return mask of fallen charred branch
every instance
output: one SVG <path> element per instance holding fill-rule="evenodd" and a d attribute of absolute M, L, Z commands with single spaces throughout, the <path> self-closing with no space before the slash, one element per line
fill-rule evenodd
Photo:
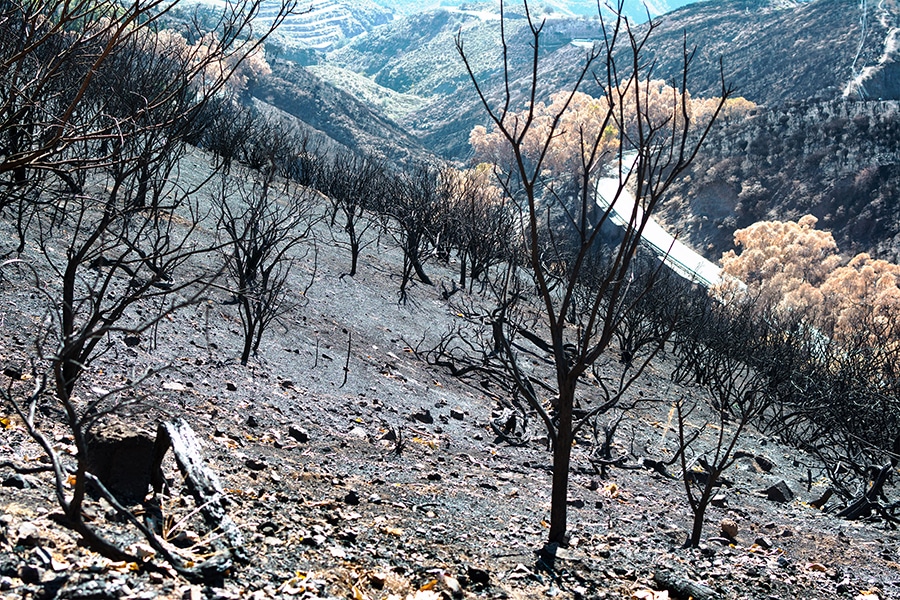
<path fill-rule="evenodd" d="M 654 573 L 654 581 L 658 586 L 671 592 L 678 597 L 691 598 L 695 600 L 714 600 L 720 597 L 718 593 L 712 588 L 703 584 L 699 583 L 665 570 L 659 570 Z"/>
<path fill-rule="evenodd" d="M 899 519 L 888 513 L 888 510 L 893 510 L 895 506 L 886 506 L 879 501 L 879 499 L 886 501 L 887 499 L 884 493 L 884 486 L 893 469 L 893 463 L 887 463 L 879 469 L 869 489 L 862 494 L 845 508 L 837 513 L 837 517 L 852 520 L 870 517 L 873 512 L 879 515 L 893 525 L 900 523 Z"/>
<path fill-rule="evenodd" d="M 228 515 L 229 500 L 217 475 L 205 465 L 196 436 L 188 424 L 182 419 L 159 424 L 154 459 L 152 484 L 156 493 L 161 491 L 163 482 L 161 463 L 167 451 L 171 448 L 177 464 L 185 479 L 185 484 L 195 500 L 200 512 L 209 528 L 219 533 L 219 539 L 224 541 L 224 545 L 219 542 L 219 553 L 227 557 L 245 561 L 247 557 L 241 532 Z M 223 560 L 219 562 L 225 570 L 230 560 Z"/>

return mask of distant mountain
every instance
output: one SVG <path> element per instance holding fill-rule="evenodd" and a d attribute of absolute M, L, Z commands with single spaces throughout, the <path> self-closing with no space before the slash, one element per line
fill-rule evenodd
<path fill-rule="evenodd" d="M 278 29 L 273 41 L 282 53 L 288 54 L 312 50 L 324 51 L 366 32 L 377 26 L 388 23 L 394 19 L 394 12 L 370 0 L 301 0 L 294 14 L 288 16 Z M 262 23 L 270 23 L 281 4 L 281 0 L 268 0 L 261 6 L 260 19 Z"/>
<path fill-rule="evenodd" d="M 855 0 L 820 0 L 788 8 L 759 7 L 760 2 L 734 2 L 730 11 L 700 3 L 671 15 L 671 21 L 661 25 L 651 50 L 657 54 L 659 74 L 671 75 L 677 67 L 668 57 L 681 46 L 681 25 L 700 47 L 693 94 L 715 94 L 718 73 L 702 66 L 722 54 L 726 77 L 736 85 L 738 93 L 762 105 L 755 116 L 745 121 L 721 123 L 686 176 L 676 184 L 660 215 L 687 240 L 714 260 L 732 246 L 733 231 L 761 220 L 795 220 L 809 212 L 819 218 L 819 228 L 832 230 L 841 249 L 848 252 L 868 251 L 882 258 L 900 261 L 900 104 L 900 72 L 897 58 L 900 15 L 895 2 L 861 3 Z M 734 11 L 745 5 L 746 27 L 736 25 Z"/>
<path fill-rule="evenodd" d="M 669 79 L 678 75 L 685 33 L 689 44 L 698 48 L 691 74 L 690 91 L 696 96 L 718 95 L 720 58 L 728 81 L 736 86 L 738 93 L 760 104 L 772 106 L 789 101 L 838 98 L 865 67 L 885 62 L 882 72 L 894 64 L 891 60 L 882 61 L 891 34 L 890 11 L 869 3 L 864 28 L 859 0 L 815 0 L 807 3 L 782 0 L 719 0 L 692 3 L 654 21 L 654 33 L 644 52 L 646 57 L 655 61 L 653 77 Z M 395 92 L 417 95 L 430 101 L 425 108 L 405 121 L 434 150 L 452 158 L 466 154 L 468 130 L 484 118 L 453 43 L 456 33 L 461 34 L 476 72 L 490 91 L 499 83 L 500 48 L 497 20 L 475 11 L 433 10 L 399 18 L 364 35 L 329 53 L 324 62 L 356 72 Z M 562 89 L 573 78 L 584 56 L 584 50 L 569 44 L 574 38 L 599 38 L 599 22 L 595 19 L 552 18 L 546 22 L 544 41 L 545 88 L 549 90 Z M 509 39 L 514 46 L 530 40 L 516 28 L 525 26 L 522 20 L 511 19 L 508 25 Z M 890 77 L 880 77 L 879 97 L 892 97 L 896 93 Z"/>
<path fill-rule="evenodd" d="M 495 13 L 499 11 L 499 1 L 484 2 L 461 0 L 373 0 L 378 4 L 392 10 L 399 15 L 408 15 L 439 8 L 447 8 L 477 10 L 486 10 Z M 652 18 L 660 16 L 675 9 L 699 1 L 693 0 L 626 0 L 624 4 L 624 14 L 638 22 L 646 21 L 648 14 Z M 553 14 L 563 16 L 597 16 L 597 0 L 542 0 L 529 3 L 532 9 L 543 14 Z M 507 2 L 507 8 L 516 10 L 520 2 Z"/>
<path fill-rule="evenodd" d="M 715 259 L 730 246 L 734 230 L 761 219 L 794 219 L 811 212 L 820 218 L 820 227 L 833 229 L 843 249 L 870 251 L 881 257 L 900 259 L 900 127 L 900 59 L 900 14 L 895 0 L 874 3 L 855 0 L 718 0 L 688 4 L 652 22 L 655 29 L 644 55 L 656 78 L 671 79 L 680 73 L 683 39 L 697 48 L 688 87 L 694 97 L 720 94 L 720 59 L 726 80 L 760 107 L 751 119 L 720 123 L 689 174 L 677 183 L 659 216 L 686 241 Z M 282 80 L 294 80 L 291 90 L 279 83 L 265 97 L 297 114 L 347 147 L 375 151 L 387 157 L 413 158 L 425 148 L 447 158 L 465 161 L 470 154 L 468 136 L 474 125 L 488 123 L 453 41 L 460 33 L 471 65 L 489 98 L 497 98 L 503 92 L 498 18 L 481 3 L 405 14 L 414 3 L 403 0 L 371 0 L 394 17 L 316 58 L 318 78 L 308 71 L 278 74 Z M 571 42 L 599 37 L 598 19 L 562 17 L 562 9 L 545 10 L 541 81 L 543 97 L 569 86 L 584 58 L 585 49 Z M 525 20 L 512 9 L 506 26 L 510 47 L 511 90 L 514 102 L 525 102 L 529 47 Z M 583 90 L 596 94 L 603 93 L 592 81 Z M 323 115 L 315 113 L 320 105 L 328 107 Z M 564 2 L 570 12 L 578 2 Z M 628 65 L 623 54 L 618 65 Z"/>
<path fill-rule="evenodd" d="M 274 65 L 272 74 L 255 83 L 250 91 L 256 99 L 294 117 L 313 130 L 313 141 L 322 140 L 329 146 L 337 145 L 346 149 L 382 157 L 391 161 L 402 162 L 421 159 L 429 154 L 419 141 L 398 125 L 355 97 L 323 80 L 304 67 L 286 62 L 279 62 Z"/>
<path fill-rule="evenodd" d="M 416 94 L 426 98 L 453 97 L 460 89 L 469 85 L 466 70 L 455 49 L 454 40 L 456 35 L 461 34 L 471 51 L 474 67 L 478 71 L 499 72 L 500 64 L 498 59 L 501 51 L 499 20 L 483 18 L 470 13 L 441 10 L 433 10 L 419 13 L 400 19 L 384 27 L 380 27 L 339 49 L 329 53 L 325 62 L 350 69 L 369 77 L 378 84 L 398 92 Z M 523 18 L 508 23 L 508 34 L 514 49 L 528 41 L 520 34 L 525 26 Z"/>
<path fill-rule="evenodd" d="M 378 26 L 409 16 L 440 9 L 469 14 L 499 15 L 499 1 L 487 2 L 474 2 L 463 0 L 309 0 L 299 4 L 295 13 L 287 18 L 278 31 L 275 42 L 284 55 L 310 60 L 306 54 L 310 51 L 326 51 L 340 46 Z M 530 5 L 536 14 L 558 17 L 597 17 L 597 0 L 544 0 Z M 677 8 L 693 3 L 698 0 L 626 0 L 623 13 L 635 22 L 645 22 L 648 16 L 655 18 Z M 262 6 L 261 17 L 263 22 L 270 22 L 281 4 L 279 0 L 267 0 Z M 507 10 L 521 12 L 520 2 L 508 2 Z"/>
<path fill-rule="evenodd" d="M 697 48 L 691 92 L 696 95 L 716 94 L 719 84 L 718 64 L 721 59 L 727 80 L 736 86 L 739 93 L 755 102 L 772 106 L 785 102 L 812 99 L 832 99 L 842 97 L 848 86 L 866 67 L 886 60 L 892 63 L 896 47 L 900 15 L 895 2 L 861 2 L 857 0 L 817 0 L 802 3 L 767 0 L 723 0 L 719 2 L 702 2 L 674 12 L 661 20 L 648 47 L 648 57 L 656 60 L 656 76 L 667 79 L 677 76 L 681 66 L 681 52 L 685 34 L 690 46 Z M 900 98 L 900 87 L 895 83 L 894 90 L 885 89 L 885 98 Z"/>
<path fill-rule="evenodd" d="M 720 123 L 685 177 L 676 183 L 658 214 L 672 231 L 714 260 L 733 247 L 733 232 L 762 220 L 796 220 L 809 213 L 820 219 L 817 228 L 831 231 L 842 251 L 852 253 L 864 251 L 900 263 L 900 113 L 900 104 L 896 100 L 880 101 L 831 100 L 794 102 L 761 111 L 747 119 Z"/>

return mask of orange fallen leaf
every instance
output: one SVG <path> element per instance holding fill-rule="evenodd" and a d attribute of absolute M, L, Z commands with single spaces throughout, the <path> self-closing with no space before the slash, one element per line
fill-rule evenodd
<path fill-rule="evenodd" d="M 356 586 L 352 586 L 352 591 L 354 600 L 369 600 L 368 596 Z"/>

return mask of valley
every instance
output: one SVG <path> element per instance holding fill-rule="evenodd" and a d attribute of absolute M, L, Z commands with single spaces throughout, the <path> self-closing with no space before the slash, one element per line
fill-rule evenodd
<path fill-rule="evenodd" d="M 892 216 L 891 201 L 877 203 L 880 213 L 869 218 L 871 200 L 877 189 L 895 189 L 900 148 L 890 134 L 871 136 L 868 128 L 844 130 L 836 143 L 833 132 L 845 118 L 890 120 L 900 96 L 892 54 L 900 13 L 892 0 L 877 3 L 840 0 L 833 2 L 734 1 L 690 4 L 660 19 L 647 49 L 655 61 L 654 78 L 669 79 L 678 71 L 683 35 L 697 51 L 688 88 L 693 96 L 714 97 L 721 87 L 719 71 L 741 96 L 758 105 L 758 115 L 744 122 L 722 121 L 699 158 L 697 171 L 677 186 L 659 215 L 672 232 L 714 261 L 731 246 L 733 231 L 761 219 L 790 219 L 811 212 L 828 224 L 840 201 L 852 217 L 841 220 L 837 234 L 849 252 L 864 249 L 884 258 L 897 257 L 900 222 Z M 406 130 L 428 153 L 463 164 L 471 156 L 468 136 L 475 125 L 487 124 L 452 41 L 461 32 L 470 48 L 474 73 L 489 82 L 499 77 L 498 23 L 473 14 L 435 9 L 406 14 L 322 55 L 310 69 L 326 75 L 329 85 L 343 89 Z M 564 88 L 585 51 L 569 42 L 595 37 L 599 22 L 567 19 L 552 12 L 545 26 L 543 79 L 547 93 Z M 527 40 L 519 20 L 510 21 L 511 49 Z M 824 167 L 830 174 L 820 178 L 815 162 L 819 154 L 842 164 Z M 861 191 L 854 188 L 853 180 L 862 172 L 878 172 Z M 382 143 L 358 148 L 367 152 L 391 152 L 392 135 Z M 802 144 L 803 153 L 777 158 L 789 144 Z M 734 173 L 734 156 L 742 154 L 741 173 Z M 600 94 L 599 87 L 589 80 L 584 91 Z M 863 98 L 857 81 L 868 81 Z M 827 146 L 840 143 L 839 156 Z M 830 131 L 818 130 L 826 120 Z M 798 184 L 783 188 L 787 179 Z"/>

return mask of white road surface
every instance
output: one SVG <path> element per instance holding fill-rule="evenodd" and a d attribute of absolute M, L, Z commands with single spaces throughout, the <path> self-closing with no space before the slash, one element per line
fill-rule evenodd
<path fill-rule="evenodd" d="M 685 278 L 708 287 L 722 282 L 722 270 L 719 266 L 703 257 L 668 233 L 651 217 L 644 230 L 642 237 L 643 241 L 655 250 L 662 261 L 674 271 Z M 614 223 L 620 226 L 628 225 L 633 209 L 635 201 L 633 196 L 625 187 L 615 202 L 611 216 Z M 600 178 L 597 183 L 598 203 L 605 210 L 614 198 L 620 185 L 617 177 Z M 642 218 L 642 210 L 638 207 L 638 219 Z"/>

